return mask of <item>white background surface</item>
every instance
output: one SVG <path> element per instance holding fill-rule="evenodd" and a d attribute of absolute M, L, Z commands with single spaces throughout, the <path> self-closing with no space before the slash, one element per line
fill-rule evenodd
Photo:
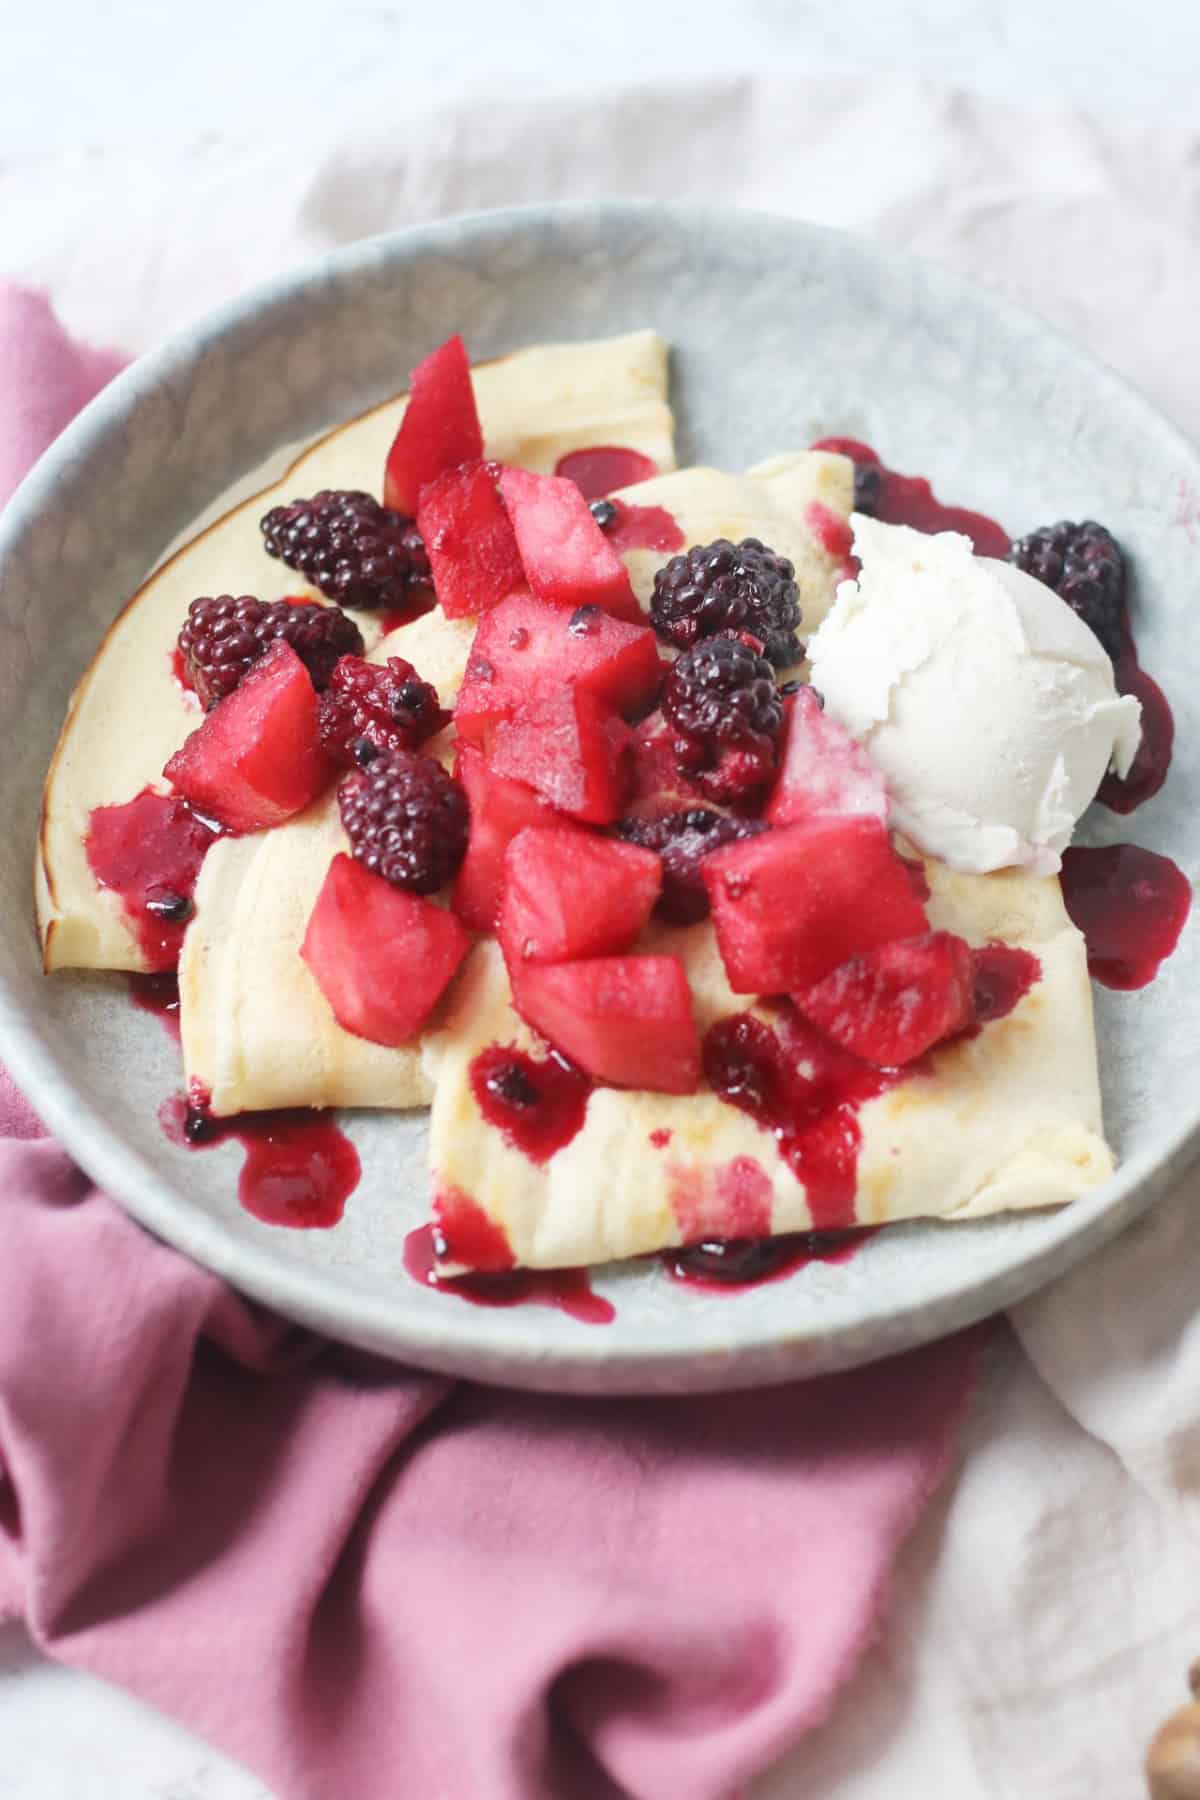
<path fill-rule="evenodd" d="M 668 76 L 856 75 L 862 92 L 896 73 L 949 84 L 1037 110 L 1040 165 L 1021 178 L 1059 200 L 1091 191 L 1081 171 L 1106 159 L 1086 119 L 1048 125 L 1050 110 L 1083 109 L 1123 124 L 1125 146 L 1140 172 L 1156 164 L 1138 153 L 1164 130 L 1195 131 L 1200 119 L 1200 5 L 1182 0 L 1155 8 L 1088 0 L 856 0 L 847 8 L 810 0 L 667 4 L 630 0 L 503 6 L 471 0 L 438 7 L 303 0 L 216 0 L 188 10 L 161 0 L 59 0 L 57 5 L 0 0 L 0 272 L 50 280 L 70 322 L 134 349 L 273 266 L 272 188 L 259 193 L 263 230 L 187 269 L 187 244 L 221 242 L 213 216 L 221 184 L 201 177 L 215 166 L 269 167 L 272 144 L 329 147 L 359 114 L 407 119 L 469 88 L 477 95 L 481 135 L 498 95 L 510 106 L 563 87 L 575 88 L 584 135 L 588 86 Z M 0 1795 L 19 1800 L 269 1800 L 260 1784 L 130 1698 L 42 1661 L 15 1627 L 0 1633 Z M 1045 1390 L 1018 1393 L 1015 1350 L 993 1376 L 972 1428 L 965 1474 L 922 1525 L 897 1574 L 897 1599 L 926 1614 L 921 1650 L 884 1639 L 852 1700 L 887 1738 L 899 1707 L 926 1705 L 955 1646 L 956 1609 L 974 1574 L 961 1548 L 968 1518 L 978 1545 L 987 1520 L 989 1465 L 999 1442 L 1051 1447 L 1066 1418 Z M 768 1784 L 772 1800 L 822 1794 L 881 1796 L 858 1753 L 839 1745 L 836 1725 Z M 1100 1523 L 1193 1588 L 1194 1565 L 1149 1519 L 1119 1504 L 1111 1460 L 1098 1450 L 1089 1482 Z M 892 171 L 873 166 L 870 135 L 847 144 L 854 182 L 894 184 L 879 215 L 894 241 L 908 241 L 912 196 Z M 139 265 L 135 292 L 122 290 L 124 205 L 131 233 L 158 222 L 169 280 Z M 1173 1637 L 1159 1615 L 1142 1625 L 1132 1604 L 1124 1620 L 1130 1635 L 1161 1634 L 1165 1709 L 1180 1697 L 1186 1618 Z M 1017 1796 L 965 1756 L 943 1771 L 957 1796 Z M 503 165 L 455 204 L 497 204 L 509 197 Z M 967 246 L 1012 194 L 976 190 Z M 1083 290 L 1072 302 L 1062 282 L 1062 321 L 1096 340 Z M 1005 263 L 1003 240 L 988 240 L 986 272 L 1020 287 L 1020 269 Z M 953 206 L 979 172 L 944 170 L 940 204 Z M 1169 405 L 1172 376 L 1148 358 L 1135 373 Z M 1039 1800 L 1091 1791 L 1065 1777 L 1038 1786 Z M 1021 1531 L 1019 1515 L 990 1518 L 996 1544 Z M 1085 263 L 1081 282 L 1111 283 L 1113 270 Z M 349 185 L 343 196 L 350 237 L 360 195 Z M 547 191 L 564 192 L 561 167 L 547 167 Z M 991 1582 L 1004 1586 L 1005 1550 L 999 1547 Z M 110 204 L 101 228 L 93 198 L 107 192 Z M 1196 285 L 1172 304 L 1200 305 Z M 650 169 L 628 191 L 656 188 Z M 1077 1630 L 1095 1628 L 1081 1599 Z M 1062 1646 L 1048 1645 L 1048 1662 L 1062 1662 Z M 536 197 L 524 172 L 519 197 Z M 1121 1776 L 1106 1796 L 1131 1791 Z M 362 229 L 378 228 L 367 204 Z"/>

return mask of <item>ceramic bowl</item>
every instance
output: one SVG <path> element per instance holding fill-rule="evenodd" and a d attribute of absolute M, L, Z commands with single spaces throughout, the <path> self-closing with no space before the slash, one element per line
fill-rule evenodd
<path fill-rule="evenodd" d="M 330 1232 L 286 1232 L 256 1223 L 236 1203 L 236 1146 L 193 1157 L 167 1143 L 155 1114 L 179 1080 L 177 1054 L 157 1020 L 129 1006 L 121 976 L 42 977 L 33 926 L 31 868 L 42 781 L 70 692 L 114 614 L 169 543 L 215 497 L 284 443 L 316 434 L 402 387 L 411 365 L 453 327 L 480 360 L 531 343 L 655 326 L 672 341 L 680 462 L 708 459 L 731 469 L 835 431 L 872 441 L 891 464 L 929 474 L 942 497 L 991 513 L 1017 532 L 1058 516 L 1100 516 L 1123 538 L 1136 567 L 1135 620 L 1144 663 L 1164 678 L 1178 721 L 1176 762 L 1163 792 L 1127 821 L 1095 808 L 1083 825 L 1084 841 L 1135 840 L 1170 854 L 1190 876 L 1200 861 L 1200 556 L 1200 458 L 1138 395 L 1042 324 L 936 270 L 834 233 L 778 218 L 617 202 L 527 209 L 456 219 L 355 246 L 251 294 L 137 363 L 89 406 L 29 477 L 0 523 L 1 699 L 6 728 L 0 779 L 0 1055 L 78 1161 L 145 1226 L 261 1301 L 308 1325 L 399 1359 L 496 1382 L 586 1392 L 699 1390 L 772 1382 L 870 1360 L 948 1332 L 1026 1295 L 1102 1244 L 1167 1190 L 1193 1153 L 1200 1111 L 1196 928 L 1190 929 L 1154 985 L 1132 996 L 1096 991 L 1106 1123 L 1122 1167 L 1104 1189 L 1060 1212 L 966 1224 L 893 1226 L 846 1264 L 813 1264 L 785 1280 L 726 1295 L 679 1286 L 654 1262 L 595 1271 L 594 1286 L 617 1306 L 612 1324 L 593 1327 L 541 1306 L 483 1309 L 414 1284 L 401 1269 L 403 1235 L 426 1215 L 422 1119 L 358 1114 L 347 1120 L 365 1169 L 342 1224 Z"/>

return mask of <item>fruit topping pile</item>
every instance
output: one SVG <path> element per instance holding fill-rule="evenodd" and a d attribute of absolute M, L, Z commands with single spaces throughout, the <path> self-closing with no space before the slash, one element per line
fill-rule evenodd
<path fill-rule="evenodd" d="M 796 1037 L 871 1068 L 899 1069 L 975 1025 L 973 954 L 963 940 L 929 926 L 921 884 L 888 835 L 888 795 L 870 759 L 805 686 L 777 678 L 801 657 L 799 596 L 792 563 L 755 538 L 697 545 L 659 569 L 647 619 L 607 530 L 617 511 L 562 474 L 543 475 L 486 461 L 465 352 L 455 337 L 422 363 L 385 469 L 382 506 L 367 493 L 326 491 L 269 512 L 261 523 L 267 551 L 309 578 L 333 605 L 224 596 L 194 600 L 178 642 L 188 676 L 210 710 L 164 771 L 179 797 L 228 833 L 267 830 L 333 795 L 349 849 L 332 859 L 299 952 L 339 1024 L 374 1043 L 400 1045 L 428 1024 L 477 934 L 497 939 L 516 1009 L 573 1079 L 681 1095 L 696 1090 L 705 1064 L 684 957 L 662 948 L 650 923 L 693 927 L 708 917 L 730 990 L 788 1015 Z M 366 659 L 359 627 L 341 607 L 390 608 L 413 583 L 430 582 L 446 619 L 478 621 L 452 715 L 413 663 L 398 654 Z M 1093 536 L 1018 550 L 1077 605 L 1088 581 L 1108 580 L 1101 541 Z M 737 1048 L 767 1029 L 747 1011 L 721 1035 L 719 1093 L 747 1105 L 734 1069 L 760 1066 Z M 528 1080 L 510 1050 L 490 1099 L 520 1113 Z"/>

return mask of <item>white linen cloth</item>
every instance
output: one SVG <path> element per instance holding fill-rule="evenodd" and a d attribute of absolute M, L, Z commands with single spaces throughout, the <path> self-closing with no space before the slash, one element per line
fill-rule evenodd
<path fill-rule="evenodd" d="M 116 149 L 27 152 L 0 162 L 0 268 L 48 286 L 70 328 L 133 352 L 260 279 L 338 243 L 450 212 L 541 199 L 630 194 L 771 208 L 843 227 L 954 266 L 1030 304 L 1131 377 L 1165 412 L 1200 436 L 1200 131 L 1161 130 L 1064 111 L 1030 110 L 913 80 L 789 77 L 772 81 L 737 77 L 556 94 L 477 91 L 419 105 L 407 86 L 389 106 L 338 104 L 280 126 Z M 1184 1698 L 1183 1671 L 1200 1646 L 1200 1213 L 1192 1181 L 1114 1245 L 1018 1311 L 989 1365 L 960 1467 L 902 1557 L 882 1635 L 831 1721 L 759 1786 L 759 1800 L 858 1800 L 937 1794 L 983 1800 L 1125 1800 L 1140 1791 L 1141 1756 L 1161 1716 Z"/>

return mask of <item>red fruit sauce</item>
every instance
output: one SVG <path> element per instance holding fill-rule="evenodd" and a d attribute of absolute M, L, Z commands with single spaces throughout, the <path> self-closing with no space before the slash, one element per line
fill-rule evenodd
<path fill-rule="evenodd" d="M 582 1125 L 592 1084 L 589 1077 L 556 1052 L 537 1060 L 514 1048 L 496 1045 L 488 1046 L 473 1059 L 469 1072 L 472 1090 L 483 1117 L 512 1145 L 538 1164 L 544 1164 L 553 1153 L 571 1141 Z M 460 1260 L 479 1266 L 479 1258 L 463 1255 Z"/>
<path fill-rule="evenodd" d="M 976 553 L 983 556 L 1005 557 L 1010 547 L 1010 538 L 1000 525 L 989 517 L 966 509 L 946 506 L 937 500 L 928 481 L 923 477 L 903 475 L 883 465 L 877 453 L 868 445 L 852 438 L 827 437 L 816 441 L 811 448 L 842 453 L 861 465 L 872 465 L 879 470 L 880 484 L 878 499 L 872 504 L 872 514 L 884 522 L 907 525 L 926 532 L 955 531 L 966 535 L 972 540 Z"/>
<path fill-rule="evenodd" d="M 404 606 L 390 609 L 380 614 L 380 623 L 383 634 L 386 635 L 407 625 L 432 610 L 436 604 L 436 596 L 432 586 L 417 585 L 413 587 Z"/>
<path fill-rule="evenodd" d="M 182 689 L 190 704 L 199 710 L 200 703 L 187 670 L 184 656 L 177 641 L 172 647 L 170 654 L 170 663 L 173 677 L 178 686 Z"/>
<path fill-rule="evenodd" d="M 813 501 L 805 508 L 805 520 L 810 532 L 830 557 L 841 564 L 843 578 L 853 578 L 857 573 L 858 565 L 852 554 L 853 534 L 849 522 L 820 501 Z"/>
<path fill-rule="evenodd" d="M 1129 773 L 1122 779 L 1110 772 L 1101 784 L 1097 798 L 1112 811 L 1124 817 L 1159 791 L 1165 781 L 1171 760 L 1174 736 L 1174 722 L 1170 706 L 1160 687 L 1140 666 L 1132 632 L 1127 622 L 1123 625 L 1121 654 L 1115 666 L 1117 692 L 1135 695 L 1142 705 L 1142 739 Z"/>
<path fill-rule="evenodd" d="M 121 805 L 94 808 L 91 814 L 84 848 L 96 883 L 117 893 L 146 962 L 156 972 L 175 968 L 185 928 L 192 913 L 192 896 L 203 857 L 219 832 L 201 819 L 178 796 L 160 794 L 147 787 L 135 799 Z"/>
<path fill-rule="evenodd" d="M 665 508 L 658 506 L 636 506 L 617 499 L 609 503 L 615 508 L 615 516 L 604 529 L 604 535 L 618 553 L 639 549 L 646 549 L 664 553 L 680 551 L 685 547 L 685 537 L 673 515 Z"/>
<path fill-rule="evenodd" d="M 208 1111 L 206 1095 L 199 1089 L 171 1096 L 160 1109 L 159 1119 L 168 1138 L 179 1146 L 199 1151 L 230 1140 L 238 1142 L 247 1154 L 237 1182 L 239 1201 L 250 1214 L 265 1223 L 303 1229 L 332 1227 L 342 1219 L 346 1200 L 357 1185 L 362 1170 L 353 1144 L 330 1118 L 310 1108 L 245 1113 L 226 1119 L 214 1119 Z"/>
<path fill-rule="evenodd" d="M 1163 960 L 1173 952 L 1191 908 L 1191 882 L 1171 860 L 1139 846 L 1123 844 L 1103 847 L 1071 846 L 1064 854 L 1061 881 L 1066 910 L 1086 941 L 1089 973 L 1109 988 L 1128 990 L 1144 987 L 1154 978 Z"/>
<path fill-rule="evenodd" d="M 176 1042 L 180 1041 L 180 1022 L 179 1015 L 180 999 L 178 981 L 174 971 L 148 974 L 128 974 L 127 979 L 131 1000 L 136 1007 L 161 1019 L 167 1029 Z"/>
<path fill-rule="evenodd" d="M 572 1269 L 543 1271 L 519 1270 L 445 1278 L 438 1275 L 439 1230 L 430 1224 L 410 1232 L 405 1239 L 403 1261 L 406 1272 L 416 1282 L 482 1307 L 510 1307 L 527 1303 L 552 1307 L 585 1324 L 608 1324 L 616 1316 L 612 1303 L 592 1291 L 586 1269 Z"/>
<path fill-rule="evenodd" d="M 840 1231 L 855 1224 L 856 1169 L 861 1136 L 857 1115 L 862 1103 L 887 1091 L 905 1077 L 903 1071 L 877 1069 L 840 1049 L 790 1008 L 773 1029 L 746 1012 L 718 1020 L 705 1035 L 703 1050 L 705 1076 L 721 1098 L 745 1111 L 775 1137 L 781 1155 L 805 1187 L 815 1231 Z"/>
<path fill-rule="evenodd" d="M 925 1058 L 902 1068 L 880 1068 L 864 1062 L 829 1039 L 785 1001 L 774 1028 L 745 1012 L 722 1019 L 708 1029 L 703 1048 L 705 1076 L 722 1099 L 746 1112 L 775 1137 L 780 1153 L 805 1188 L 816 1234 L 845 1231 L 856 1224 L 854 1205 L 861 1134 L 857 1115 L 863 1104 L 929 1068 Z M 977 1022 L 973 1031 L 1010 1013 L 1041 975 L 1040 963 L 1028 951 L 993 943 L 975 952 Z"/>
<path fill-rule="evenodd" d="M 974 997 L 976 1022 L 971 1035 L 976 1035 L 983 1026 L 1009 1015 L 1042 976 L 1040 961 L 1030 951 L 1000 943 L 991 943 L 972 952 L 975 972 Z"/>
<path fill-rule="evenodd" d="M 611 446 L 593 446 L 567 453 L 557 461 L 554 472 L 556 476 L 573 480 L 589 501 L 607 496 L 615 490 L 635 484 L 657 475 L 659 467 L 651 458 L 633 449 Z"/>
<path fill-rule="evenodd" d="M 672 1279 L 708 1290 L 739 1291 L 784 1278 L 813 1262 L 843 1263 L 853 1258 L 878 1228 L 870 1227 L 838 1232 L 810 1232 L 770 1238 L 710 1240 L 687 1248 L 663 1251 L 661 1259 Z"/>

